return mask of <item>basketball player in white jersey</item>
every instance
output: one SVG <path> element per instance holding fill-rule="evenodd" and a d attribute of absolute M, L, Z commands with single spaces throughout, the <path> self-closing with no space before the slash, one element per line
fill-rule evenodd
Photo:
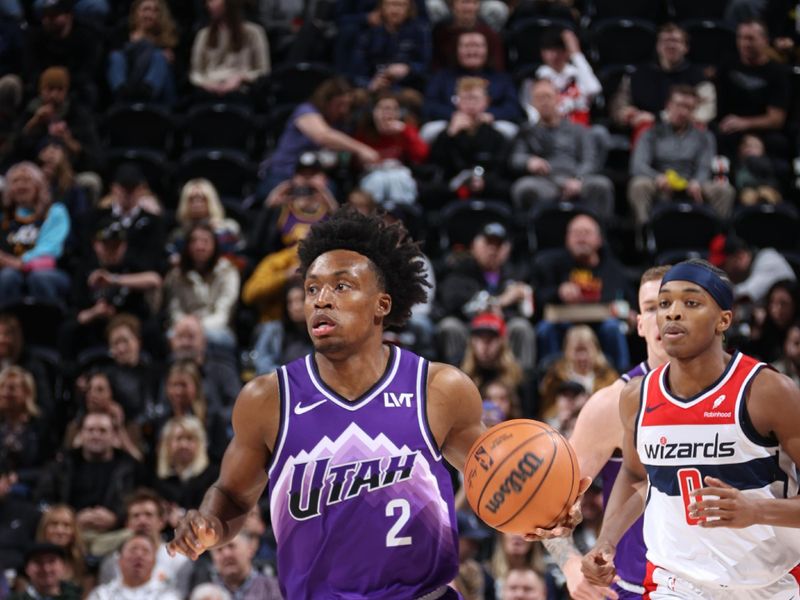
<path fill-rule="evenodd" d="M 639 311 L 637 318 L 637 334 L 646 341 L 647 353 L 646 360 L 638 364 L 610 385 L 594 393 L 580 412 L 570 439 L 579 461 L 581 476 L 594 479 L 602 473 L 604 499 L 607 501 L 621 463 L 621 450 L 623 442 L 623 427 L 619 417 L 620 395 L 626 383 L 634 377 L 643 375 L 667 361 L 660 339 L 656 317 L 659 290 L 662 278 L 671 265 L 651 267 L 641 275 L 638 295 Z M 570 538 L 545 539 L 543 543 L 564 573 L 572 600 L 602 600 L 606 598 L 625 600 L 641 599 L 641 588 L 645 573 L 645 548 L 642 539 L 641 523 L 637 521 L 629 530 L 620 545 L 619 557 L 620 571 L 612 589 L 594 586 L 586 581 L 581 570 L 581 553 Z"/>
<path fill-rule="evenodd" d="M 722 339 L 732 320 L 733 292 L 724 272 L 697 258 L 677 264 L 664 276 L 659 295 L 657 318 L 662 341 L 670 362 L 627 384 L 622 393 L 619 410 L 624 425 L 623 466 L 616 482 L 596 547 L 582 560 L 586 580 L 598 585 L 609 585 L 615 576 L 614 556 L 617 542 L 644 507 L 639 483 L 647 481 L 644 533 L 648 559 L 644 598 L 656 600 L 669 598 L 759 600 L 792 600 L 800 596 L 800 530 L 800 499 L 798 495 L 797 466 L 800 462 L 800 391 L 788 378 L 739 353 L 726 354 Z"/>

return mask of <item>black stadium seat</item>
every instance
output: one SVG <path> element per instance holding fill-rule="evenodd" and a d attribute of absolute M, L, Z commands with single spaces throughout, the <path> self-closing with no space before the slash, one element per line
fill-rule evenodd
<path fill-rule="evenodd" d="M 121 149 L 145 149 L 161 151 L 167 154 L 171 151 L 175 126 L 175 122 L 169 111 L 160 106 L 138 103 L 134 104 L 119 104 L 109 108 L 102 120 L 101 129 L 106 145 L 112 148 Z"/>
<path fill-rule="evenodd" d="M 680 258 L 696 253 L 700 255 L 707 253 L 711 239 L 722 231 L 722 222 L 713 210 L 707 206 L 688 202 L 667 202 L 656 206 L 649 221 L 645 226 L 647 246 L 650 253 L 659 263 L 664 262 L 665 254 Z"/>
<path fill-rule="evenodd" d="M 655 55 L 656 29 L 652 23 L 643 20 L 635 19 L 620 18 L 603 20 L 592 25 L 591 34 L 592 57 L 595 63 L 600 67 L 611 65 L 634 65 L 647 62 Z"/>

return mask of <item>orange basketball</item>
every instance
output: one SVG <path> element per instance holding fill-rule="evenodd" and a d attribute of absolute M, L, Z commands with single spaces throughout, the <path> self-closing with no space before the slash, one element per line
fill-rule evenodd
<path fill-rule="evenodd" d="M 464 484 L 468 502 L 478 517 L 494 528 L 508 533 L 525 534 L 538 527 L 551 528 L 567 515 L 578 496 L 580 479 L 579 466 L 574 450 L 565 438 L 549 425 L 535 420 L 516 419 L 503 422 L 489 429 L 474 443 L 468 455 L 464 471 Z"/>

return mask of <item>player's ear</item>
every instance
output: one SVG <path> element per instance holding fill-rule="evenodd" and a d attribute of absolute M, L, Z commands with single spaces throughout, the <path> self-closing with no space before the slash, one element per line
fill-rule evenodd
<path fill-rule="evenodd" d="M 378 316 L 384 318 L 390 314 L 392 306 L 392 300 L 390 295 L 386 293 L 381 293 L 378 298 L 377 312 Z"/>
<path fill-rule="evenodd" d="M 716 334 L 721 335 L 725 333 L 730 327 L 732 323 L 733 317 L 733 311 L 727 310 L 721 311 L 719 319 L 716 326 Z"/>

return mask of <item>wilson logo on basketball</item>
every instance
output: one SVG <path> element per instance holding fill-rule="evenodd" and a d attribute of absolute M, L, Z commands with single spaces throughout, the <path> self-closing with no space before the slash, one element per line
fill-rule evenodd
<path fill-rule="evenodd" d="M 517 464 L 516 469 L 512 470 L 484 507 L 494 514 L 501 508 L 506 499 L 509 494 L 521 492 L 526 481 L 536 473 L 543 461 L 540 457 L 531 452 L 526 452 Z"/>
<path fill-rule="evenodd" d="M 491 456 L 483 446 L 480 446 L 475 452 L 474 456 L 477 461 L 482 468 L 487 471 L 493 466 L 494 462 Z"/>

